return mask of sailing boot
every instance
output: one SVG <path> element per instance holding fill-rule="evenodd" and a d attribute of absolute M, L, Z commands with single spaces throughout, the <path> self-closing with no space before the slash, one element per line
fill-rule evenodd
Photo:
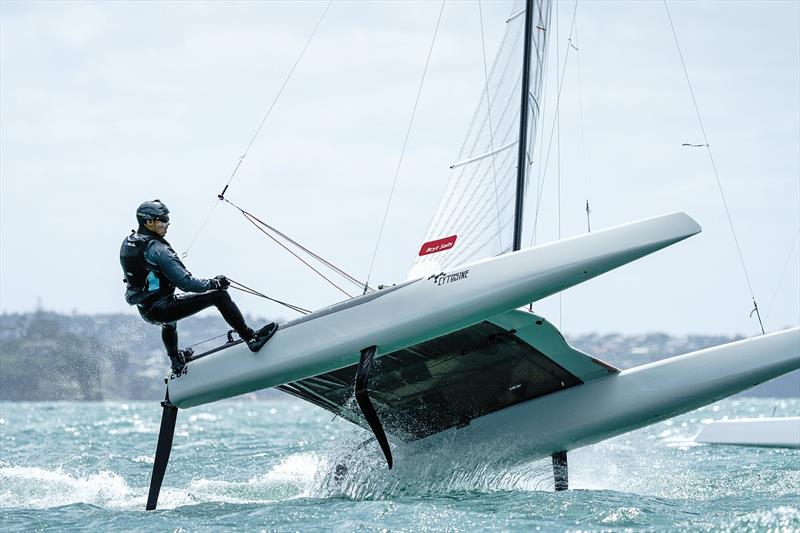
<path fill-rule="evenodd" d="M 188 358 L 192 356 L 195 352 L 190 348 L 186 348 L 186 349 L 178 351 L 177 355 L 170 355 L 171 365 L 171 371 L 177 376 L 182 375 Z"/>
<path fill-rule="evenodd" d="M 245 341 L 252 352 L 258 352 L 265 343 L 274 335 L 278 328 L 277 323 L 273 322 L 254 332 L 253 336 L 249 339 Z"/>

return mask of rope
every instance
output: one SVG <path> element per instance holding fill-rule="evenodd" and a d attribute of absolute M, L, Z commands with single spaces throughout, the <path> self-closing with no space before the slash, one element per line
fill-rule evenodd
<path fill-rule="evenodd" d="M 226 279 L 231 283 L 230 288 L 236 289 L 246 293 L 261 297 L 279 304 L 305 315 L 312 313 L 310 311 L 295 305 L 272 298 L 261 293 L 229 278 Z M 188 346 L 184 349 L 193 348 L 197 346 L 229 335 L 229 331 L 222 334 L 203 340 Z"/>
<path fill-rule="evenodd" d="M 319 28 L 334 0 L 329 1 L 302 49 L 271 103 L 246 147 L 242 155 L 238 158 L 234 168 L 222 191 L 218 196 L 218 200 L 214 205 L 203 223 L 198 230 L 187 249 L 183 252 L 182 257 L 185 258 L 210 219 L 219 203 L 223 198 L 228 188 L 238 171 L 243 161 L 254 143 L 292 76 L 295 70 Z"/>
<path fill-rule="evenodd" d="M 365 284 L 338 267 L 299 243 L 274 227 L 268 224 L 249 212 L 240 207 L 226 198 L 222 199 L 241 212 L 245 217 L 250 222 L 285 249 L 327 280 L 325 277 L 282 243 L 279 242 L 275 237 L 263 230 L 265 229 L 271 231 L 320 262 L 361 289 Z M 369 291 L 374 291 L 370 287 Z"/>
<path fill-rule="evenodd" d="M 272 298 L 230 278 L 227 279 L 231 283 L 230 287 L 245 293 L 260 297 L 279 304 L 304 315 L 310 314 L 311 311 L 301 307 L 282 301 Z"/>
<path fill-rule="evenodd" d="M 203 340 L 188 346 L 183 349 L 193 348 L 197 346 L 228 335 L 228 333 L 227 332 L 220 335 Z"/>
<path fill-rule="evenodd" d="M 353 297 L 338 285 L 323 274 L 278 240 L 266 231 L 260 226 L 255 218 L 251 218 L 248 214 L 244 214 L 245 218 L 252 223 L 255 227 L 299 260 L 331 285 L 348 297 Z"/>
<path fill-rule="evenodd" d="M 312 270 L 334 287 L 351 299 L 352 296 L 330 279 L 267 231 L 268 230 L 274 232 L 301 250 L 307 253 L 347 279 L 360 287 L 364 286 L 360 282 L 342 270 L 298 243 L 252 214 L 232 202 L 226 198 L 221 198 L 226 202 L 241 212 L 245 218 L 255 226 L 260 231 Z"/>
<path fill-rule="evenodd" d="M 750 314 L 756 313 L 763 335 L 765 332 L 754 294 L 750 279 L 743 256 L 740 244 L 736 232 L 715 162 L 701 116 L 699 108 L 681 49 L 673 21 L 668 6 L 667 1 L 663 0 L 664 5 L 685 76 L 704 141 L 704 145 L 707 151 L 731 231 L 740 261 L 741 265 L 754 307 Z"/>
<path fill-rule="evenodd" d="M 478 0 L 481 35 L 483 69 L 485 81 L 485 90 L 489 128 L 490 142 L 491 160 L 493 176 L 495 203 L 498 228 L 498 235 L 500 239 L 500 250 L 504 249 L 503 244 L 503 239 L 499 206 L 499 200 L 497 190 L 497 176 L 494 145 L 494 135 L 491 112 L 491 105 L 489 91 L 488 73 L 487 68 L 484 29 L 484 23 L 482 13 L 482 1 Z"/>
<path fill-rule="evenodd" d="M 196 233 L 190 242 L 189 246 L 185 250 L 181 255 L 181 258 L 184 259 L 188 256 L 189 251 L 193 246 L 204 229 L 210 220 L 214 212 L 219 204 L 219 199 L 213 205 L 211 209 Z"/>
<path fill-rule="evenodd" d="M 258 127 L 250 140 L 242 156 L 239 158 L 229 179 L 220 195 L 223 196 L 231 182 L 235 176 L 241 164 L 255 141 L 289 81 L 321 24 L 334 0 L 329 1 L 294 63 L 272 102 L 268 108 Z"/>
<path fill-rule="evenodd" d="M 364 288 L 364 293 L 366 293 L 380 245 L 388 214 L 398 178 L 407 144 L 412 128 L 422 89 L 439 28 L 446 0 L 442 0 L 432 40 L 429 49 L 425 65 L 416 96 L 411 116 L 402 147 L 400 157 L 396 169 L 392 186 L 383 217 L 378 236 Z"/>

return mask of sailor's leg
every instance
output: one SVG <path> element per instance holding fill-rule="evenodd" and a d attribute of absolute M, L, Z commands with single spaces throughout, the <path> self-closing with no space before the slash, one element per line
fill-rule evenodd
<path fill-rule="evenodd" d="M 168 323 L 162 324 L 162 341 L 165 347 L 168 356 L 171 362 L 171 368 L 174 373 L 178 375 L 182 373 L 186 361 L 184 356 L 179 349 L 178 342 L 177 324 L 173 321 Z"/>
<path fill-rule="evenodd" d="M 163 323 L 161 333 L 162 341 L 165 347 L 168 356 L 173 357 L 178 356 L 179 347 L 178 344 L 178 339 L 177 326 L 175 322 Z"/>
<path fill-rule="evenodd" d="M 277 324 L 273 322 L 256 331 L 248 327 L 241 312 L 226 290 L 214 291 L 215 299 L 215 304 L 225 320 L 238 333 L 240 337 L 246 341 L 251 351 L 258 352 L 277 330 Z"/>
<path fill-rule="evenodd" d="M 239 309 L 234 303 L 226 290 L 216 290 L 198 294 L 191 294 L 178 296 L 155 306 L 148 312 L 148 318 L 162 322 L 173 322 L 195 314 L 212 306 L 216 306 L 225 320 L 243 339 L 247 340 L 253 337 L 253 330 L 248 327 Z"/>
<path fill-rule="evenodd" d="M 252 338 L 254 332 L 246 323 L 244 318 L 238 306 L 234 303 L 227 290 L 215 291 L 217 300 L 215 304 L 226 322 L 238 333 L 240 337 L 246 340 Z"/>

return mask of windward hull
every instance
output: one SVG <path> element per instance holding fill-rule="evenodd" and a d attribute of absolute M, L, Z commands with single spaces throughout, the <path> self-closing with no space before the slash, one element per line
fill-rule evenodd
<path fill-rule="evenodd" d="M 686 238 L 701 230 L 687 214 L 676 213 L 620 226 L 494 258 L 439 273 L 345 302 L 281 325 L 275 336 L 258 354 L 250 353 L 244 345 L 234 346 L 190 363 L 186 374 L 169 379 L 168 392 L 170 400 L 176 407 L 186 408 L 335 371 L 358 363 L 361 350 L 377 345 L 379 355 L 392 353 L 488 320 L 503 324 L 512 335 L 518 328 L 499 315 L 555 293 Z M 681 414 L 800 368 L 800 327 L 676 357 L 621 372 L 602 372 L 576 385 L 472 419 L 466 425 L 442 431 L 410 443 L 406 449 L 462 449 L 477 456 L 500 457 L 505 461 L 527 460 L 581 447 Z"/>
<path fill-rule="evenodd" d="M 447 334 L 556 293 L 656 251 L 700 232 L 700 226 L 685 213 L 674 213 L 619 226 L 466 265 L 348 301 L 284 324 L 260 352 L 253 354 L 241 344 L 190 363 L 185 374 L 169 380 L 168 391 L 171 402 L 178 407 L 185 408 L 283 384 L 358 363 L 361 349 L 377 345 L 379 356 Z"/>

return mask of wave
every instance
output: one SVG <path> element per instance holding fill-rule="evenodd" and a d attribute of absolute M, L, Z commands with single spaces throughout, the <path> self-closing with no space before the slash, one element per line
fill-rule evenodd
<path fill-rule="evenodd" d="M 51 470 L 34 467 L 9 466 L 0 468 L 0 502 L 0 506 L 10 508 L 49 508 L 79 503 L 87 503 L 99 506 L 123 508 L 128 506 L 136 494 L 120 475 L 109 471 L 103 471 L 85 476 L 74 476 L 60 469 Z"/>
<path fill-rule="evenodd" d="M 83 475 L 68 472 L 60 468 L 52 469 L 0 465 L 0 508 L 23 509 L 46 509 L 77 504 L 86 504 L 109 509 L 144 509 L 148 490 L 148 486 L 132 487 L 120 474 L 106 470 Z M 216 502 L 240 504 L 273 502 L 308 496 L 322 459 L 314 454 L 302 453 L 288 456 L 265 472 L 244 481 L 228 481 L 216 479 L 196 478 L 181 486 L 164 484 L 159 500 L 159 508 L 168 509 L 205 502 Z M 152 457 L 138 456 L 132 459 L 137 463 L 152 463 Z"/>

